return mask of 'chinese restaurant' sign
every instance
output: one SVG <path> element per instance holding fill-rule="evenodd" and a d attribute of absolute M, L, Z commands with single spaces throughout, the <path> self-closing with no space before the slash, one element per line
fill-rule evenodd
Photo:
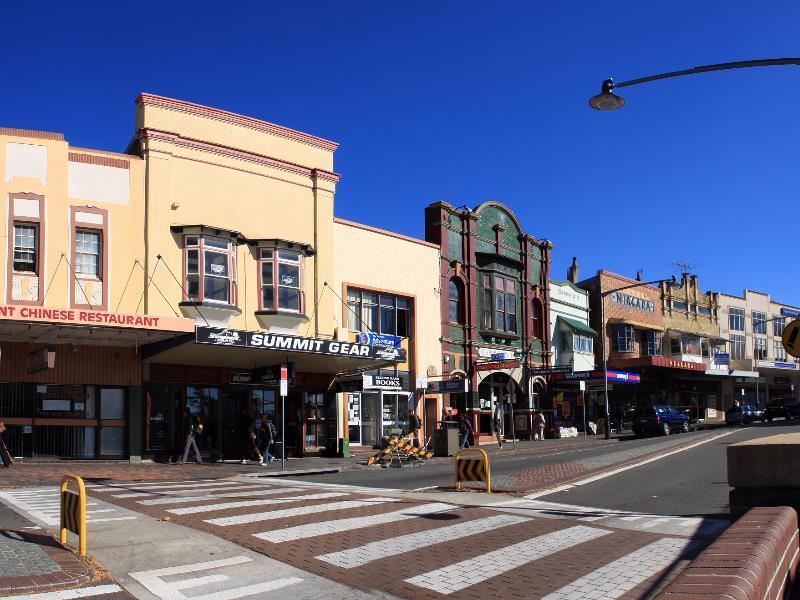
<path fill-rule="evenodd" d="M 39 307 L 4 305 L 0 305 L 0 320 L 24 321 L 29 322 L 74 324 L 92 326 L 113 326 L 129 328 L 158 329 L 174 331 L 192 332 L 195 323 L 194 319 L 129 314 L 94 310 L 72 309 L 54 309 Z"/>

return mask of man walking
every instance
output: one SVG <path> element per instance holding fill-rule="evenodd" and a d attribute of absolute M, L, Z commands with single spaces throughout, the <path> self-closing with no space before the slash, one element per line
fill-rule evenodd
<path fill-rule="evenodd" d="M 534 418 L 534 440 L 544 440 L 545 424 L 545 418 L 541 410 L 536 410 Z"/>
<path fill-rule="evenodd" d="M 202 435 L 203 427 L 203 423 L 198 416 L 187 410 L 186 415 L 186 427 L 187 433 L 186 442 L 181 464 L 186 464 L 190 450 L 193 448 L 197 464 L 203 463 L 199 449 L 196 442 L 196 436 Z"/>
<path fill-rule="evenodd" d="M 470 437 L 474 432 L 474 430 L 466 415 L 462 413 L 459 419 L 459 428 L 460 440 L 459 447 L 461 449 L 470 447 Z"/>
<path fill-rule="evenodd" d="M 261 466 L 267 466 L 270 462 L 278 460 L 270 454 L 270 446 L 275 442 L 277 435 L 276 429 L 271 419 L 268 419 L 266 415 L 261 415 L 260 444 L 262 454 L 261 463 L 260 461 Z"/>
<path fill-rule="evenodd" d="M 503 448 L 503 420 L 498 409 L 494 414 L 492 423 L 495 434 L 499 446 L 499 450 Z"/>
<path fill-rule="evenodd" d="M 255 421 L 246 408 L 241 411 L 240 424 L 240 432 L 242 436 L 242 457 L 241 464 L 247 464 L 248 460 L 254 454 L 256 455 L 258 464 L 262 462 L 262 455 L 257 446 L 256 441 Z"/>
<path fill-rule="evenodd" d="M 419 438 L 419 432 L 421 423 L 419 417 L 412 411 L 409 416 L 409 424 L 408 426 L 410 434 L 413 435 L 414 441 L 417 447 L 422 447 L 421 441 Z"/>
<path fill-rule="evenodd" d="M 13 464 L 13 460 L 9 451 L 4 442 L 2 434 L 5 432 L 6 428 L 3 422 L 0 420 L 0 466 L 9 467 Z"/>

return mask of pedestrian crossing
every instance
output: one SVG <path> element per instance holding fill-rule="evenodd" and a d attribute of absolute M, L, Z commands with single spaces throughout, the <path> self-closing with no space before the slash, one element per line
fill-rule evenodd
<path fill-rule="evenodd" d="M 10 505 L 49 526 L 56 526 L 60 524 L 60 487 L 40 488 L 0 492 L 0 499 Z M 134 515 L 126 514 L 127 512 L 114 507 L 96 508 L 99 503 L 88 499 L 86 505 L 86 519 L 87 525 L 137 519 Z"/>
<path fill-rule="evenodd" d="M 526 596 L 551 600 L 600 597 L 634 597 L 638 587 L 652 588 L 692 550 L 690 538 L 659 533 L 665 523 L 652 520 L 660 517 L 621 513 L 614 518 L 638 529 L 607 526 L 608 516 L 592 510 L 572 510 L 575 521 L 552 518 L 555 507 L 527 500 L 469 507 L 449 502 L 416 499 L 413 495 L 376 490 L 370 494 L 344 486 L 305 485 L 298 481 L 251 481 L 239 478 L 222 481 L 192 481 L 103 485 L 89 489 L 92 496 L 161 519 L 166 513 L 178 524 L 198 528 L 304 570 L 365 590 L 380 588 L 383 592 L 402 597 L 427 597 L 432 593 L 454 598 L 477 593 L 485 586 L 512 586 L 521 576 L 533 581 L 535 589 L 525 588 Z M 530 575 L 560 568 L 564 563 L 576 566 L 562 580 Z M 206 582 L 207 575 L 191 580 Z"/>

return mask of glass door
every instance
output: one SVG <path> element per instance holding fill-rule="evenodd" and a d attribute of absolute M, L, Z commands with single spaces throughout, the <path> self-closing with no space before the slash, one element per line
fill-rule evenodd
<path fill-rule="evenodd" d="M 381 436 L 379 432 L 381 431 L 380 406 L 380 394 L 376 393 L 361 393 L 361 417 L 362 445 L 378 446 Z"/>

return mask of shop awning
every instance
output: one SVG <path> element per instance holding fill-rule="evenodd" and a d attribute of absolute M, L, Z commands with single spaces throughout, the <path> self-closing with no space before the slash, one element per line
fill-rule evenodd
<path fill-rule="evenodd" d="M 755 371 L 750 371 L 734 370 L 730 372 L 730 376 L 737 377 L 754 378 L 758 378 L 760 377 L 759 373 Z"/>
<path fill-rule="evenodd" d="M 557 319 L 563 321 L 567 325 L 574 330 L 591 335 L 595 336 L 598 334 L 592 328 L 585 324 L 575 319 L 573 319 L 559 315 Z"/>

